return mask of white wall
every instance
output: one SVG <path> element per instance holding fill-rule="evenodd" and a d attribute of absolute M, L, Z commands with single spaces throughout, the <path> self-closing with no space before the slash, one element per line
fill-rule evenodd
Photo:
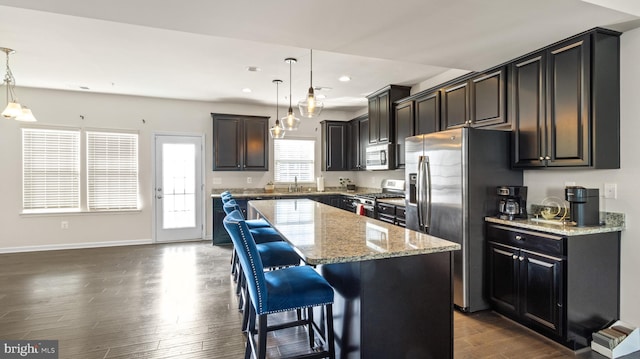
<path fill-rule="evenodd" d="M 142 208 L 138 212 L 109 214 L 91 213 L 56 215 L 21 215 L 21 122 L 5 120 L 0 121 L 0 172 L 2 176 L 0 216 L 0 252 L 80 246 L 109 245 L 137 242 L 150 242 L 152 238 L 153 213 L 152 206 L 153 167 L 152 162 L 152 140 L 154 133 L 172 133 L 205 134 L 206 212 L 206 237 L 211 237 L 211 201 L 207 195 L 213 190 L 213 175 L 221 179 L 223 187 L 243 187 L 247 176 L 253 177 L 253 184 L 249 187 L 261 187 L 273 178 L 271 172 L 212 172 L 212 123 L 210 112 L 271 116 L 270 124 L 275 123 L 275 107 L 212 103 L 151 98 L 25 88 L 17 88 L 21 100 L 29 105 L 38 119 L 36 126 L 64 126 L 113 129 L 129 129 L 139 131 L 140 185 Z M 317 138 L 318 175 L 320 175 L 320 131 L 319 120 L 304 120 L 297 136 Z M 348 120 L 351 115 L 340 112 L 324 111 L 322 119 Z M 326 185 L 338 185 L 338 175 L 329 174 Z M 61 229 L 62 220 L 69 222 L 69 229 Z M 282 109 L 279 114 L 283 115 L 286 109 Z M 273 152 L 271 148 L 271 164 Z"/>
<path fill-rule="evenodd" d="M 529 203 L 540 203 L 546 196 L 564 197 L 563 190 L 566 182 L 571 181 L 588 188 L 600 188 L 601 197 L 604 183 L 617 183 L 618 199 L 601 199 L 601 209 L 611 212 L 623 212 L 626 216 L 626 229 L 622 234 L 621 283 L 621 319 L 640 326 L 640 307 L 637 302 L 640 297 L 640 228 L 635 226 L 635 217 L 640 215 L 640 193 L 637 189 L 640 172 L 640 162 L 638 158 L 640 151 L 640 142 L 637 137 L 640 132 L 640 100 L 640 65 L 637 60 L 640 56 L 640 28 L 623 34 L 621 40 L 621 168 L 616 170 L 579 171 L 571 170 L 559 170 L 525 171 L 524 179 L 529 191 L 528 196 Z M 583 284 L 597 286 L 597 282 Z"/>

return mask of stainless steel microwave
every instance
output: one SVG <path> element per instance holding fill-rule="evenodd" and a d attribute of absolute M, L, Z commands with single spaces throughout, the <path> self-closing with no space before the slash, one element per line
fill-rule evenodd
<path fill-rule="evenodd" d="M 394 169 L 394 144 L 380 144 L 378 145 L 371 145 L 366 148 L 366 170 L 390 170 Z"/>

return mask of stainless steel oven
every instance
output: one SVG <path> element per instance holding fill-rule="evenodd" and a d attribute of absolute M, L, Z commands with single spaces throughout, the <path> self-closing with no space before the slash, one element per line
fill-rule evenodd
<path fill-rule="evenodd" d="M 354 197 L 354 204 L 356 213 L 358 213 L 358 205 L 363 208 L 364 214 L 368 217 L 373 218 L 377 217 L 376 209 L 377 199 L 386 198 L 405 198 L 405 180 L 398 180 L 384 179 L 381 184 L 382 192 L 378 193 L 368 193 L 356 194 Z"/>

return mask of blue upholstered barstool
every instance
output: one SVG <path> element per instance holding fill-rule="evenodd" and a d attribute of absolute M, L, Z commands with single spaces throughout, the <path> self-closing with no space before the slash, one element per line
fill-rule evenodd
<path fill-rule="evenodd" d="M 267 332 L 297 326 L 307 326 L 309 333 L 309 346 L 314 349 L 317 330 L 319 339 L 324 342 L 323 348 L 308 354 L 295 357 L 300 358 L 335 358 L 335 352 L 332 311 L 332 305 L 334 297 L 333 289 L 322 276 L 312 268 L 307 266 L 290 267 L 282 269 L 265 272 L 263 263 L 256 244 L 245 222 L 237 217 L 228 215 L 223 222 L 238 252 L 238 257 L 246 279 L 250 302 L 250 322 L 248 326 L 248 337 L 245 358 L 254 357 L 261 359 L 266 358 Z M 297 310 L 308 309 L 306 318 L 271 326 L 268 325 L 268 314 Z M 323 335 L 321 328 L 313 321 L 313 307 L 323 306 L 326 331 Z M 257 329 L 254 323 L 256 317 L 258 322 Z"/>
<path fill-rule="evenodd" d="M 279 240 L 275 241 L 266 241 L 256 244 L 257 249 L 262 260 L 265 269 L 281 268 L 291 266 L 296 266 L 300 264 L 301 259 L 294 249 L 278 235 Z M 234 252 L 232 262 L 232 273 L 236 282 L 236 293 L 239 297 L 238 308 L 243 310 L 244 314 L 243 323 L 243 330 L 246 326 L 248 317 L 248 313 L 245 309 L 248 301 L 243 291 L 246 285 L 246 281 L 239 268 L 242 264 L 238 261 L 237 250 L 234 241 Z M 245 221 L 242 213 L 238 210 L 234 210 L 226 216 L 239 221 Z M 253 230 L 248 230 L 252 234 L 252 238 L 259 238 L 262 236 L 253 234 Z"/>
<path fill-rule="evenodd" d="M 272 227 L 265 219 L 259 218 L 261 219 L 252 219 L 246 220 L 247 226 L 251 229 L 261 228 L 266 227 Z M 240 208 L 236 201 L 233 198 L 223 204 L 223 209 L 227 215 L 232 211 Z"/>

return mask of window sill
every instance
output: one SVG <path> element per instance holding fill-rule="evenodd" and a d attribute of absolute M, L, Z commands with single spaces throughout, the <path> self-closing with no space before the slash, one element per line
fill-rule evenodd
<path fill-rule="evenodd" d="M 21 212 L 19 216 L 30 217 L 48 217 L 57 216 L 55 217 L 64 216 L 70 216 L 99 215 L 115 215 L 134 214 L 138 214 L 142 212 L 141 208 L 136 210 L 119 210 L 97 211 L 79 211 L 57 212 Z"/>

